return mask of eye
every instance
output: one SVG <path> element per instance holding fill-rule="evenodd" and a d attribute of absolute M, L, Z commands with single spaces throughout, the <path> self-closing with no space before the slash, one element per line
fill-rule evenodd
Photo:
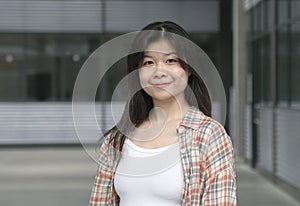
<path fill-rule="evenodd" d="M 174 64 L 178 62 L 179 61 L 175 58 L 169 58 L 171 59 L 167 59 L 166 63 L 170 64 Z"/>
<path fill-rule="evenodd" d="M 146 66 L 154 64 L 153 63 L 153 61 L 149 60 L 147 60 L 143 62 L 143 66 Z"/>

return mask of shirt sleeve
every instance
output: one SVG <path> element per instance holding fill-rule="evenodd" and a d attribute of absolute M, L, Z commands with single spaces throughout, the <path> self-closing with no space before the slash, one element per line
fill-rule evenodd
<path fill-rule="evenodd" d="M 107 138 L 101 145 L 99 150 L 98 167 L 97 172 L 91 194 L 89 204 L 89 206 L 99 206 L 118 205 L 119 200 L 117 195 L 113 187 L 113 174 L 114 176 L 113 168 L 111 164 L 111 160 L 109 157 L 109 146 Z"/>
<path fill-rule="evenodd" d="M 236 193 L 236 177 L 234 169 L 233 151 L 233 147 L 230 138 L 227 134 L 222 126 L 218 124 L 212 131 L 211 137 L 208 144 L 205 161 L 206 161 L 206 184 L 202 202 L 206 206 L 237 206 Z"/>

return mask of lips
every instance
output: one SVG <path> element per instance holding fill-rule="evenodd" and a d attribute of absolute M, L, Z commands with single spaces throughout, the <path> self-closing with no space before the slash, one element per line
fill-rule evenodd
<path fill-rule="evenodd" d="M 171 84 L 169 83 L 155 83 L 157 84 L 152 84 L 154 87 L 159 88 L 164 88 L 168 86 L 169 85 Z"/>

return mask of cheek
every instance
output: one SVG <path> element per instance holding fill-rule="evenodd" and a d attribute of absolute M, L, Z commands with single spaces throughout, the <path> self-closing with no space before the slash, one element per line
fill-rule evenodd
<path fill-rule="evenodd" d="M 189 72 L 185 70 L 184 71 L 183 78 L 186 82 L 187 85 L 188 83 L 188 81 L 190 76 L 190 72 Z"/>
<path fill-rule="evenodd" d="M 179 82 L 181 82 L 181 84 L 187 84 L 188 82 L 189 77 L 189 73 L 186 71 L 182 69 L 179 69 L 177 70 L 175 75 Z"/>
<path fill-rule="evenodd" d="M 142 91 L 143 90 L 149 95 L 151 96 L 151 88 L 149 86 L 147 75 L 144 75 L 146 74 L 142 72 L 142 74 L 140 71 L 139 76 L 139 80 Z"/>
<path fill-rule="evenodd" d="M 140 70 L 139 73 L 139 80 L 142 87 L 145 87 L 147 84 L 149 77 L 147 76 L 149 76 L 145 70 Z"/>
<path fill-rule="evenodd" d="M 185 79 L 187 85 L 188 83 L 188 82 L 190 74 L 186 72 L 185 75 Z"/>
<path fill-rule="evenodd" d="M 188 85 L 188 82 L 189 76 L 184 72 L 180 73 L 177 73 L 178 76 L 176 77 L 177 81 L 176 79 L 177 84 L 176 84 L 178 91 L 184 91 Z"/>

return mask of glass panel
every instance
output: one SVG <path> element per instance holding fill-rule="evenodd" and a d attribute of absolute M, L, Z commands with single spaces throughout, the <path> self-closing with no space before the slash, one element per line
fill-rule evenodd
<path fill-rule="evenodd" d="M 253 24 L 254 28 L 253 26 L 254 31 L 254 35 L 258 35 L 260 33 L 261 29 L 261 15 L 260 8 L 259 4 L 260 5 L 259 3 L 258 6 L 255 6 L 253 9 L 253 14 L 254 26 Z"/>
<path fill-rule="evenodd" d="M 288 8 L 289 0 L 277 0 L 277 8 L 278 20 L 278 24 L 279 24 L 287 22 L 288 18 Z"/>
<path fill-rule="evenodd" d="M 73 88 L 70 88 L 70 84 L 73 85 L 77 74 L 82 64 L 84 59 L 88 54 L 88 45 L 86 36 L 76 35 L 68 36 L 70 35 L 47 35 L 31 34 L 26 37 L 25 51 L 26 55 L 26 63 L 24 67 L 26 71 L 27 87 L 26 93 L 29 100 L 35 101 L 64 100 L 70 99 Z"/>
<path fill-rule="evenodd" d="M 299 18 L 300 16 L 300 0 L 291 0 L 291 14 L 292 18 Z"/>
<path fill-rule="evenodd" d="M 268 72 L 269 68 L 267 66 L 266 58 L 267 48 L 266 48 L 264 39 L 260 39 L 256 41 L 255 40 L 253 47 L 253 55 L 254 59 L 253 63 L 254 71 L 253 77 L 254 77 L 253 81 L 254 87 L 253 93 L 255 102 L 260 102 L 267 101 L 268 99 L 268 87 L 269 89 L 268 83 L 269 85 L 268 78 Z"/>
<path fill-rule="evenodd" d="M 272 5 L 272 1 L 270 0 L 267 0 L 265 1 L 264 2 L 265 19 L 265 29 L 266 31 L 270 31 L 272 27 L 273 20 L 272 16 L 272 12 L 271 9 L 273 8 Z"/>
<path fill-rule="evenodd" d="M 253 78 L 253 89 L 254 101 L 257 102 L 267 102 L 269 101 L 271 96 L 270 91 L 270 61 L 269 57 L 270 49 L 270 40 L 269 36 L 268 36 L 254 42 L 253 47 Z"/>
<path fill-rule="evenodd" d="M 5 101 L 18 100 L 22 100 L 23 96 L 22 93 L 24 86 L 24 81 L 22 73 L 23 72 L 22 68 L 24 56 L 23 35 L 19 34 L 1 34 L 0 37 L 0 100 Z"/>
<path fill-rule="evenodd" d="M 22 100 L 33 101 L 71 100 L 73 88 L 79 70 L 90 53 L 100 46 L 100 40 L 105 37 L 95 34 L 85 34 L 81 35 L 77 34 L 68 35 L 56 34 L 0 34 L 0 101 Z"/>
<path fill-rule="evenodd" d="M 52 91 L 51 86 L 53 69 L 55 66 L 51 59 L 46 57 L 45 50 L 45 41 L 44 36 L 37 34 L 26 34 L 24 40 L 24 46 L 25 48 L 24 53 L 26 57 L 24 61 L 26 63 L 22 66 L 25 71 L 26 85 L 26 92 L 27 100 L 33 101 L 34 100 L 42 101 L 50 99 Z"/>
<path fill-rule="evenodd" d="M 261 95 L 261 100 L 266 102 L 270 100 L 271 99 L 270 80 L 271 73 L 270 72 L 270 39 L 268 35 L 261 40 L 261 43 L 260 56 L 261 74 Z"/>
<path fill-rule="evenodd" d="M 292 104 L 296 104 L 296 105 L 300 106 L 300 88 L 299 84 L 300 78 L 300 32 L 300 23 L 299 21 L 292 25 L 291 34 L 291 96 Z"/>
<path fill-rule="evenodd" d="M 259 63 L 260 61 L 259 54 L 258 50 L 260 49 L 260 41 L 254 41 L 253 44 L 253 48 L 252 52 L 253 58 L 252 66 L 253 74 L 253 99 L 254 103 L 256 103 L 260 101 L 261 97 L 261 92 L 259 88 L 260 88 L 261 81 L 260 80 L 261 76 L 260 74 L 261 68 Z"/>
<path fill-rule="evenodd" d="M 265 6 L 264 1 L 260 1 L 257 5 L 256 7 L 257 7 L 259 14 L 259 30 L 258 32 L 260 33 L 265 31 L 265 18 L 266 14 L 264 4 Z"/>
<path fill-rule="evenodd" d="M 288 83 L 289 75 L 289 59 L 288 54 L 289 50 L 288 33 L 288 27 L 283 27 L 282 29 L 278 30 L 277 49 L 277 79 L 278 77 L 277 86 L 277 90 L 278 100 L 279 104 L 286 104 L 288 103 L 289 95 Z"/>

